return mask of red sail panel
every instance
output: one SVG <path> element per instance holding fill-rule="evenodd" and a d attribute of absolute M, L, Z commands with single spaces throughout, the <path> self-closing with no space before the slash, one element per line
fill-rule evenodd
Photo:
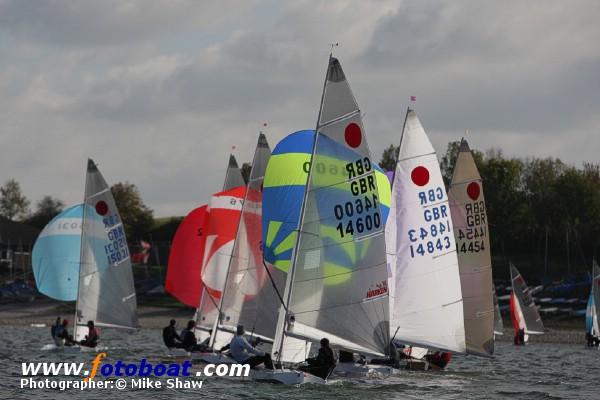
<path fill-rule="evenodd" d="M 241 186 L 233 189 L 221 192 L 212 196 L 210 203 L 210 217 L 206 232 L 206 240 L 202 276 L 203 282 L 209 294 L 215 299 L 219 299 L 224 286 L 227 273 L 240 220 L 242 206 L 246 190 L 246 186 Z"/>
<path fill-rule="evenodd" d="M 194 308 L 198 307 L 203 286 L 201 275 L 206 239 L 206 227 L 209 216 L 207 204 L 193 210 L 186 216 L 177 229 L 170 252 L 165 285 L 165 290 L 183 303 Z"/>
<path fill-rule="evenodd" d="M 517 302 L 518 302 L 514 293 L 511 293 L 509 303 L 510 314 L 512 323 L 515 331 L 515 335 L 519 333 L 520 327 L 520 318 L 518 306 Z"/>

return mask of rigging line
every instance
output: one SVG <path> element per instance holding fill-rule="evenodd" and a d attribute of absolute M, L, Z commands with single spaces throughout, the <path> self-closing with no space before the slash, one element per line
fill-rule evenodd
<path fill-rule="evenodd" d="M 262 260 L 262 264 L 264 267 L 275 291 L 279 300 L 286 311 L 287 312 L 288 310 L 286 305 L 275 283 L 270 271 L 269 270 L 263 258 Z"/>

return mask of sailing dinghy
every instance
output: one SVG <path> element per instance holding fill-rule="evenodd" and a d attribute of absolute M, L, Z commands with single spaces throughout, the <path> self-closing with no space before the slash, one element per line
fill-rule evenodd
<path fill-rule="evenodd" d="M 56 217 L 44 228 L 34 247 L 33 262 L 35 278 L 41 292 L 56 299 L 68 301 L 76 300 L 75 326 L 73 336 L 75 340 L 82 341 L 87 333 L 87 321 L 92 320 L 96 326 L 129 330 L 137 330 L 136 299 L 132 269 L 124 228 L 113 197 L 109 188 L 94 162 L 90 159 L 87 166 L 84 204 L 67 209 Z"/>
<path fill-rule="evenodd" d="M 492 271 L 489 238 L 489 232 L 482 183 L 474 158 L 466 140 L 462 139 L 456 161 L 448 193 L 450 208 L 454 230 L 462 291 L 466 349 L 467 354 L 490 357 L 494 354 L 494 313 Z"/>
<path fill-rule="evenodd" d="M 598 317 L 598 308 L 600 304 L 600 268 L 595 260 L 593 263 L 591 290 L 586 309 L 586 334 L 591 335 L 592 338 L 600 338 L 600 331 Z"/>
<path fill-rule="evenodd" d="M 302 202 L 297 234 L 292 236 L 293 244 L 282 304 L 279 310 L 276 333 L 272 349 L 272 356 L 276 364 L 288 362 L 286 347 L 295 345 L 293 338 L 315 342 L 326 336 L 333 347 L 370 355 L 383 356 L 389 343 L 389 320 L 387 274 L 383 225 L 385 221 L 380 207 L 381 199 L 366 140 L 359 110 L 339 61 L 330 56 L 317 122 L 316 133 L 312 148 L 307 180 Z M 276 370 L 255 370 L 253 379 L 260 381 L 277 382 L 288 384 L 325 383 L 324 379 L 308 373 L 281 368 Z"/>
<path fill-rule="evenodd" d="M 511 318 L 515 332 L 515 337 L 518 335 L 520 330 L 524 330 L 524 345 L 529 341 L 529 335 L 544 334 L 544 328 L 541 318 L 530 291 L 522 276 L 514 265 L 510 262 L 510 271 L 512 286 L 512 292 L 510 296 L 509 305 Z"/>
<path fill-rule="evenodd" d="M 462 353 L 466 352 L 463 303 L 460 275 L 453 226 L 448 199 L 435 151 L 415 111 L 408 109 L 401 138 L 398 160 L 394 174 L 390 214 L 386 228 L 386 240 L 390 270 L 389 284 L 390 290 L 390 336 L 396 342 L 411 346 L 411 358 L 416 354 L 424 356 L 427 348 Z"/>

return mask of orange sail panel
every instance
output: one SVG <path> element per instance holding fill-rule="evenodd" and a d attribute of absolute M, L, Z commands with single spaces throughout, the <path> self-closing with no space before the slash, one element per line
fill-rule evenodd
<path fill-rule="evenodd" d="M 205 231 L 209 215 L 207 204 L 195 209 L 188 214 L 181 223 L 178 228 L 173 241 L 169 257 L 165 288 L 166 292 L 172 295 L 184 304 L 196 308 L 199 306 L 200 298 L 203 285 L 201 278 L 201 273 L 203 262 L 206 239 L 206 233 Z"/>

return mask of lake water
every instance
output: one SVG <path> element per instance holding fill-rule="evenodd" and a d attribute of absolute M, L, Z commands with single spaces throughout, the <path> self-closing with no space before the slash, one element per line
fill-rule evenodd
<path fill-rule="evenodd" d="M 92 353 L 67 353 L 56 351 L 41 351 L 42 346 L 49 343 L 49 328 L 0 326 L 0 334 L 3 340 L 0 349 L 0 399 L 46 399 L 63 398 L 106 399 L 111 396 L 121 399 L 145 398 L 152 399 L 189 399 L 202 397 L 220 399 L 345 399 L 549 399 L 600 399 L 600 351 L 588 349 L 580 345 L 531 344 L 524 347 L 515 347 L 509 343 L 501 342 L 497 344 L 496 358 L 492 359 L 473 357 L 455 356 L 445 371 L 433 372 L 403 371 L 399 375 L 383 379 L 339 380 L 327 385 L 294 387 L 261 383 L 241 382 L 231 378 L 204 378 L 202 388 L 193 390 L 158 389 L 152 390 L 95 390 L 82 392 L 75 390 L 64 392 L 56 390 L 24 390 L 19 388 L 21 376 L 21 362 L 89 362 L 96 355 Z M 166 360 L 160 330 L 146 329 L 134 334 L 123 334 L 107 329 L 103 333 L 102 346 L 107 346 L 108 362 L 118 360 L 138 362 L 144 357 L 152 361 Z"/>

